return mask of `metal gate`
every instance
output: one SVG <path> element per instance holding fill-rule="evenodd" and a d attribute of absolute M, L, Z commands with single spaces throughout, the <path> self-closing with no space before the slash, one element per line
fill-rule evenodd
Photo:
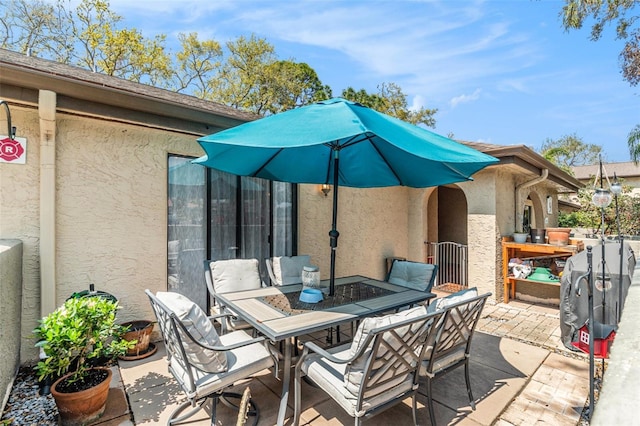
<path fill-rule="evenodd" d="M 453 242 L 425 242 L 427 250 L 427 257 L 426 262 L 438 265 L 438 270 L 434 286 L 440 286 L 454 284 L 464 288 L 468 287 L 468 246 Z"/>

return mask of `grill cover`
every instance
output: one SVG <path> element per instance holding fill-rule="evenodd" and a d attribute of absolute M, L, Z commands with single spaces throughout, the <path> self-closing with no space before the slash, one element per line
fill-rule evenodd
<path fill-rule="evenodd" d="M 592 253 L 592 261 L 594 276 L 594 290 L 593 294 L 594 322 L 617 326 L 617 312 L 624 304 L 631 281 L 636 262 L 634 252 L 628 244 L 624 243 L 622 258 L 622 277 L 620 277 L 620 243 L 614 241 L 604 242 L 605 254 L 605 276 L 606 290 L 602 291 L 602 243 L 593 246 Z M 578 330 L 589 320 L 588 303 L 588 281 L 578 279 L 588 272 L 587 249 L 568 258 L 561 279 L 560 302 L 560 322 L 561 338 L 564 346 L 572 350 L 577 350 L 570 342 L 578 340 Z M 622 302 L 619 301 L 619 291 L 622 285 Z"/>

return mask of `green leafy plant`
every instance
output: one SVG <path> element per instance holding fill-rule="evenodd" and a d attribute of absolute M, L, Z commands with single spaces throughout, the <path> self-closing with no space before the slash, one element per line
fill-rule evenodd
<path fill-rule="evenodd" d="M 73 373 L 67 380 L 71 383 L 84 380 L 87 374 L 88 369 L 92 367 L 91 360 L 104 359 L 111 361 L 125 354 L 127 349 L 135 345 L 135 341 L 129 342 L 121 338 L 128 329 L 116 323 L 116 313 L 119 307 L 117 302 L 100 297 L 93 296 L 68 299 L 62 306 L 40 320 L 40 324 L 34 331 L 35 335 L 38 340 L 36 346 L 42 348 L 46 357 L 38 363 L 35 369 L 40 380 L 59 377 L 69 372 Z"/>

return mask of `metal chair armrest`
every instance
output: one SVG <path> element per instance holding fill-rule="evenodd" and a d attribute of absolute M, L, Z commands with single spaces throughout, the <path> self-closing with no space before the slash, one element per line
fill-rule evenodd
<path fill-rule="evenodd" d="M 300 360 L 307 357 L 310 351 L 318 354 L 330 361 L 339 364 L 343 364 L 348 363 L 354 360 L 355 356 L 347 359 L 339 358 L 312 342 L 305 342 L 304 347 L 303 354 L 301 355 Z"/>
<path fill-rule="evenodd" d="M 183 323 L 172 313 L 171 316 L 174 317 L 175 321 L 190 340 L 199 346 L 205 349 L 216 351 L 224 352 L 228 351 L 253 344 L 265 341 L 267 339 L 263 336 L 255 337 L 249 340 L 244 341 L 235 343 L 227 346 L 211 346 L 203 343 L 194 338 Z"/>

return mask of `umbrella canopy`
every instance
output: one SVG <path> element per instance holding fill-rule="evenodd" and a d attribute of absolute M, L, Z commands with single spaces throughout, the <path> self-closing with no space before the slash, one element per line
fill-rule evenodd
<path fill-rule="evenodd" d="M 394 186 L 429 187 L 470 180 L 472 174 L 491 164 L 496 163 L 497 159 L 447 138 L 347 100 L 336 98 L 270 116 L 198 139 L 206 154 L 193 162 L 241 176 L 251 176 L 293 183 L 333 184 L 333 223 L 331 232 L 331 275 L 330 294 L 333 294 L 335 269 L 335 251 L 339 234 L 336 229 L 338 186 L 365 188 Z"/>

